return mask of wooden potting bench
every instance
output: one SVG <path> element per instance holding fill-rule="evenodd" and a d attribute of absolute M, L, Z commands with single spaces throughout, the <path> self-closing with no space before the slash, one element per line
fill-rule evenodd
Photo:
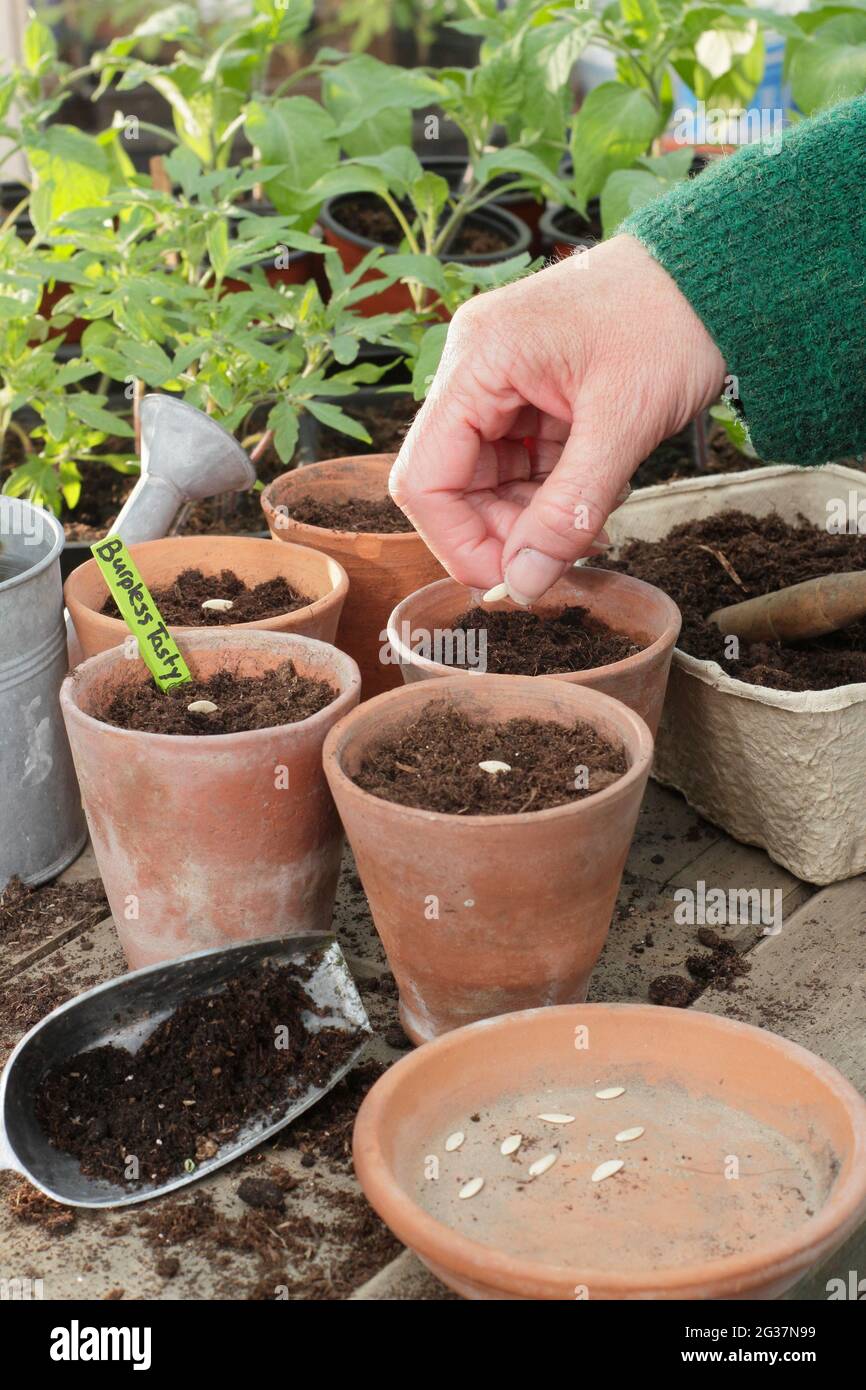
<path fill-rule="evenodd" d="M 866 878 L 854 879 L 820 890 L 798 880 L 757 849 L 740 844 L 698 818 L 679 795 L 650 782 L 606 947 L 591 981 L 590 999 L 644 1001 L 653 978 L 672 973 L 686 976 L 685 957 L 698 949 L 694 928 L 674 922 L 674 890 L 702 882 L 711 887 L 780 890 L 785 921 L 779 935 L 769 936 L 750 926 L 721 929 L 752 967 L 728 991 L 709 986 L 691 1006 L 769 1028 L 819 1053 L 866 1093 Z M 0 1278 L 42 1278 L 45 1298 L 225 1299 L 275 1296 L 263 1283 L 261 1259 L 238 1238 L 215 1260 L 190 1238 L 167 1245 L 168 1266 L 142 1224 L 139 1207 L 119 1212 L 78 1212 L 70 1230 L 58 1235 L 23 1218 L 21 1181 L 6 1173 L 0 1181 Z M 347 1249 L 346 1222 L 334 1218 L 349 1203 L 360 1209 L 357 1184 L 348 1164 L 329 1159 L 325 1141 L 305 1156 L 292 1141 L 258 1154 L 252 1164 L 231 1165 L 167 1201 L 186 1204 L 205 1192 L 216 1210 L 237 1224 L 247 1209 L 236 1194 L 241 1177 L 263 1173 L 288 1175 L 295 1182 L 286 1198 L 286 1214 L 309 1216 L 310 1246 L 301 1256 L 294 1241 L 282 1257 L 280 1227 L 286 1215 L 272 1217 L 274 1249 L 292 1299 L 334 1297 L 361 1300 L 432 1300 L 454 1298 L 409 1252 L 392 1245 L 379 1260 L 374 1253 L 355 1281 L 351 1273 L 364 1249 Z M 393 1046 L 396 1015 L 387 966 L 348 855 L 338 894 L 336 929 L 377 1031 L 370 1054 L 387 1066 L 403 1055 Z M 93 929 L 73 929 L 22 956 L 0 956 L 0 993 L 13 981 L 38 987 L 62 969 L 74 992 L 122 972 L 124 964 L 110 917 Z M 792 1299 L 827 1299 L 829 1279 L 866 1280 L 866 1224 L 825 1265 L 812 1270 L 788 1296 Z M 98 872 L 87 850 L 65 876 L 84 879 Z M 362 1234 L 351 1241 L 375 1252 L 376 1242 Z"/>

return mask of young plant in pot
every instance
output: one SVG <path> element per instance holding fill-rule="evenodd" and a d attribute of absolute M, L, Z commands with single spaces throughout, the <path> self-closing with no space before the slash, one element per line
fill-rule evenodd
<path fill-rule="evenodd" d="M 60 559 L 64 576 L 75 562 L 81 543 L 76 541 L 76 517 L 87 516 L 92 497 L 100 497 L 109 508 L 118 509 L 126 477 L 139 471 L 133 447 L 133 429 L 124 415 L 131 408 L 125 398 L 111 398 L 102 391 L 81 389 L 95 369 L 85 358 L 58 361 L 59 338 L 49 336 L 49 326 L 41 310 L 44 286 L 51 274 L 52 264 L 31 251 L 8 229 L 0 235 L 0 311 L 4 316 L 4 330 L 0 337 L 0 477 L 4 494 L 25 499 L 53 512 L 67 527 L 67 542 Z"/>
<path fill-rule="evenodd" d="M 216 419 L 248 448 L 265 481 L 295 456 L 300 417 L 304 411 L 366 442 L 366 432 L 341 410 L 337 401 L 360 385 L 375 382 L 388 365 L 359 360 L 359 346 L 366 341 L 392 343 L 391 334 L 405 322 L 401 315 L 368 319 L 354 312 L 362 271 L 345 274 L 334 251 L 324 257 L 332 293 L 326 304 L 313 280 L 302 286 L 270 285 L 257 261 L 265 248 L 274 249 L 274 219 L 241 214 L 226 197 L 250 176 L 228 171 L 215 183 L 188 152 L 174 154 L 165 164 L 181 188 L 177 196 L 154 189 L 129 188 L 116 199 L 125 241 L 135 238 L 135 253 L 123 266 L 124 293 L 118 293 L 119 261 L 105 275 L 97 270 L 70 299 L 94 320 L 82 340 L 88 358 L 104 374 L 175 392 Z M 261 512 L 254 494 L 246 505 L 234 495 L 199 506 L 183 525 L 201 530 L 261 532 Z M 276 231 L 284 244 L 308 245 L 314 240 L 282 220 Z M 167 264 L 155 228 L 178 249 Z M 235 208 L 237 235 L 228 235 L 225 207 Z M 232 293 L 225 293 L 228 279 L 241 282 Z"/>
<path fill-rule="evenodd" d="M 503 208 L 491 205 L 507 191 L 561 192 L 556 176 L 530 146 L 538 132 L 525 129 L 520 136 L 528 143 L 488 149 L 494 127 L 518 110 L 513 87 L 509 92 L 491 82 L 486 69 L 445 71 L 441 75 L 395 70 L 365 55 L 337 65 L 323 76 L 323 104 L 334 120 L 333 131 L 347 157 L 315 181 L 303 201 L 310 207 L 322 205 L 319 216 L 326 240 L 338 248 L 345 265 L 354 267 L 374 244 L 386 247 L 402 261 L 402 286 L 383 287 L 365 303 L 366 312 L 412 306 L 418 311 L 428 305 L 431 293 L 442 295 L 431 263 L 453 262 L 472 267 L 505 262 L 525 254 L 530 243 L 527 228 Z M 411 108 L 438 105 L 463 133 L 469 153 L 465 177 L 455 189 L 444 176 L 424 167 L 411 147 Z M 510 181 L 504 191 L 500 181 L 504 174 Z"/>
<path fill-rule="evenodd" d="M 100 653 L 79 665 L 62 686 L 61 701 L 95 856 L 130 969 L 232 941 L 329 930 L 342 848 L 342 830 L 321 769 L 323 738 L 336 721 L 357 703 L 361 683 L 352 659 L 327 644 L 294 634 L 221 629 L 183 634 L 181 654 L 192 680 L 161 691 L 142 660 L 129 660 L 128 643 Z M 152 651 L 168 639 L 157 615 Z"/>
<path fill-rule="evenodd" d="M 324 748 L 325 769 L 399 990 L 401 1022 L 414 1042 L 426 1042 L 446 1031 L 500 1013 L 584 1000 L 590 974 L 605 939 L 651 762 L 652 738 L 644 722 L 629 708 L 594 690 L 560 681 L 490 675 L 481 680 L 461 676 L 407 686 L 364 703 L 331 731 Z"/>
<path fill-rule="evenodd" d="M 661 138 L 674 111 L 675 88 L 684 84 L 707 109 L 738 112 L 748 105 L 764 73 L 763 27 L 778 28 L 775 15 L 759 8 L 711 4 L 696 9 L 685 0 L 677 0 L 662 13 L 619 1 L 597 12 L 584 9 L 567 18 L 580 33 L 582 47 L 590 43 L 608 51 L 616 61 L 617 79 L 601 83 L 587 94 L 571 126 L 569 194 L 541 220 L 545 250 L 566 254 L 614 231 L 623 217 L 696 170 L 694 145 L 700 144 L 699 133 L 675 134 L 673 143 L 681 146 L 663 155 Z M 785 32 L 790 22 L 779 18 Z"/>

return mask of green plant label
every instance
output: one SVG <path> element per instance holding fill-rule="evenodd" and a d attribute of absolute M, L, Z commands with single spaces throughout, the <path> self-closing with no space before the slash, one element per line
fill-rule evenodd
<path fill-rule="evenodd" d="M 110 536 L 90 547 L 125 622 L 137 640 L 139 652 L 160 690 L 164 691 L 191 680 L 191 674 L 177 645 L 167 629 L 160 612 L 121 538 Z"/>

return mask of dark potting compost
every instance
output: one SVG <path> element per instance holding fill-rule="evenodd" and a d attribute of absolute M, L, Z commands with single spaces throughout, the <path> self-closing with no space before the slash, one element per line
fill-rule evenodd
<path fill-rule="evenodd" d="M 219 575 L 205 575 L 200 569 L 187 569 L 178 574 L 172 584 L 150 589 L 151 594 L 165 621 L 170 624 L 189 626 L 205 626 L 228 625 L 256 621 L 295 611 L 312 603 L 313 599 L 295 590 L 282 575 L 250 587 L 230 569 L 223 569 Z M 100 611 L 108 616 L 121 617 L 113 596 L 108 595 Z M 209 599 L 227 599 L 233 606 L 224 611 L 201 607 Z"/>
<path fill-rule="evenodd" d="M 412 532 L 412 526 L 404 514 L 388 496 L 377 500 L 354 497 L 339 502 L 310 495 L 301 498 L 291 504 L 291 515 L 293 520 L 305 524 L 343 532 L 364 532 L 384 534 Z"/>
<path fill-rule="evenodd" d="M 169 1018 L 160 1023 L 135 1053 L 111 1044 L 76 1055 L 46 1074 L 36 1104 L 37 1117 L 54 1146 L 77 1157 L 86 1175 L 132 1186 L 139 1182 L 162 1182 L 186 1168 L 212 1157 L 254 1117 L 274 1121 L 311 1086 L 322 1086 L 358 1044 L 359 1033 L 325 1026 L 311 1033 L 304 1014 L 322 1015 L 305 990 L 313 966 L 265 966 L 243 969 L 220 990 L 183 1002 Z M 138 1158 L 139 1176 L 134 1183 L 126 1176 L 130 1156 Z M 278 1028 L 284 1047 L 274 1045 Z"/>
<path fill-rule="evenodd" d="M 573 605 L 552 616 L 527 611 L 487 610 L 477 606 L 459 616 L 453 624 L 455 632 L 485 631 L 487 672 L 497 674 L 545 675 L 586 670 L 620 661 L 643 650 L 631 638 L 610 628 L 604 621 L 593 616 L 584 607 Z"/>
<path fill-rule="evenodd" d="M 374 400 L 350 400 L 342 402 L 345 411 L 367 431 L 371 442 L 351 439 L 333 427 L 316 422 L 314 460 L 325 460 L 341 456 L 350 448 L 353 454 L 360 455 L 371 453 L 396 453 L 400 448 L 417 408 L 411 396 L 383 394 Z"/>
<path fill-rule="evenodd" d="M 352 780 L 371 794 L 400 804 L 450 814 L 508 814 L 549 809 L 598 792 L 619 779 L 628 768 L 623 748 L 606 739 L 584 720 L 568 727 L 549 721 L 519 718 L 500 723 L 474 722 L 454 708 L 425 711 L 397 735 L 380 743 L 365 759 Z M 509 771 L 487 772 L 478 763 L 496 761 L 508 764 Z M 578 775 L 579 768 L 587 769 L 587 776 Z"/>
<path fill-rule="evenodd" d="M 738 660 L 725 657 L 725 635 L 706 618 L 716 609 L 825 575 L 866 568 L 866 535 L 831 534 L 802 518 L 793 526 L 776 515 L 759 518 L 733 510 L 674 527 L 664 539 L 655 542 L 634 540 L 625 545 L 616 560 L 608 557 L 593 562 L 596 566 L 631 574 L 668 592 L 683 612 L 683 626 L 678 647 L 696 658 L 715 661 L 731 676 L 759 686 L 792 691 L 820 690 L 866 681 L 866 619 L 820 638 L 794 645 L 741 642 Z"/>
<path fill-rule="evenodd" d="M 347 230 L 367 239 L 388 246 L 399 246 L 403 238 L 403 231 L 390 209 L 375 195 L 363 194 L 353 198 L 340 200 L 339 221 Z M 508 250 L 511 243 L 506 236 L 470 214 L 461 224 L 450 241 L 448 249 L 451 256 L 492 254 Z"/>
<path fill-rule="evenodd" d="M 320 711 L 333 701 L 337 692 L 325 681 L 300 674 L 290 660 L 259 676 L 242 676 L 224 669 L 205 679 L 196 679 L 162 692 L 149 680 L 142 682 L 130 681 L 118 689 L 98 717 L 118 727 L 162 734 L 199 735 L 225 734 L 276 727 L 301 721 Z M 210 701 L 218 707 L 213 712 L 189 711 L 188 706 L 202 700 Z"/>

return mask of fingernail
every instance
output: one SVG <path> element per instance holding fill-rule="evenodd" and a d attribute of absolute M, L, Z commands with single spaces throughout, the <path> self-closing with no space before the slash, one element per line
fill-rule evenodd
<path fill-rule="evenodd" d="M 522 606 L 527 606 L 536 601 L 560 578 L 567 568 L 567 563 L 530 548 L 524 548 L 515 555 L 506 567 L 504 578 L 511 599 Z"/>

